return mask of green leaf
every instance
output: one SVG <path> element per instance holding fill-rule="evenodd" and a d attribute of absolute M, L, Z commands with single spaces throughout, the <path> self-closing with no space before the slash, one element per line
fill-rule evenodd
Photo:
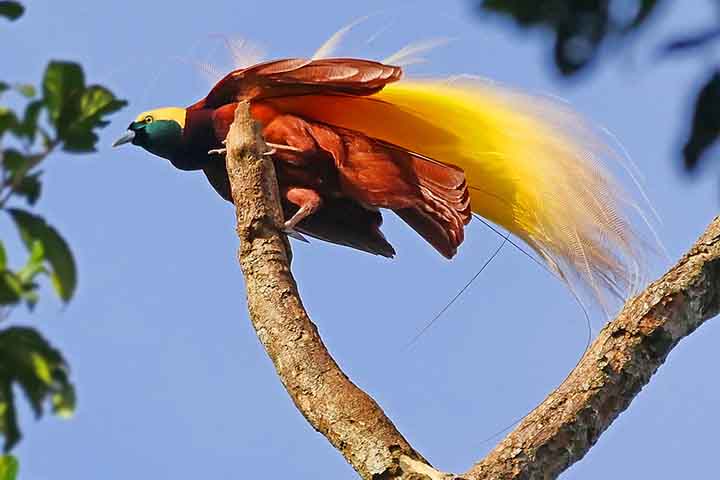
<path fill-rule="evenodd" d="M 12 271 L 7 270 L 7 257 L 4 245 L 0 241 L 0 305 L 13 305 L 19 302 L 21 297 L 21 283 L 14 274 Z"/>
<path fill-rule="evenodd" d="M 24 288 L 22 282 L 14 272 L 8 270 L 7 261 L 7 257 L 4 245 L 0 241 L 0 306 L 16 305 L 22 298 L 24 293 Z"/>
<path fill-rule="evenodd" d="M 2 136 L 6 131 L 10 130 L 14 130 L 20 123 L 16 115 L 13 111 L 3 107 L 0 107 L 0 136 Z"/>
<path fill-rule="evenodd" d="M 31 254 L 25 266 L 17 273 L 12 271 L 5 267 L 0 268 L 0 305 L 15 305 L 21 300 L 25 301 L 29 309 L 33 309 L 38 300 L 37 284 L 35 280 L 38 275 L 48 273 L 45 267 L 45 259 L 43 247 L 39 242 L 35 242 L 32 248 Z"/>
<path fill-rule="evenodd" d="M 62 121 L 72 121 L 77 114 L 74 104 L 85 89 L 85 77 L 81 66 L 77 63 L 69 62 L 51 61 L 46 68 L 43 80 L 43 96 L 53 123 L 59 130 L 62 126 Z"/>
<path fill-rule="evenodd" d="M 691 130 L 689 137 L 686 142 L 683 151 L 685 167 L 688 171 L 694 170 L 707 150 L 714 146 L 720 136 L 720 70 L 713 73 L 701 89 L 696 98 Z"/>
<path fill-rule="evenodd" d="M 85 86 L 85 78 L 81 67 L 77 64 L 64 62 L 51 62 L 47 69 L 43 83 L 44 99 L 52 122 L 56 129 L 58 137 L 63 143 L 63 150 L 74 152 L 94 152 L 98 137 L 94 130 L 106 126 L 108 122 L 103 117 L 114 112 L 125 106 L 127 102 L 117 99 L 111 91 L 104 87 L 97 85 Z"/>
<path fill-rule="evenodd" d="M 46 260 L 50 265 L 52 283 L 56 291 L 62 300 L 69 301 L 75 291 L 77 280 L 77 273 L 74 258 L 67 244 L 60 234 L 41 217 L 19 209 L 7 209 L 19 230 L 27 249 L 31 252 L 35 241 L 39 241 L 42 245 Z"/>
<path fill-rule="evenodd" d="M 21 153 L 17 150 L 13 149 L 8 149 L 4 151 L 3 150 L 2 161 L 3 170 L 4 169 L 12 174 L 14 174 L 21 170 L 25 166 L 28 161 L 26 157 Z"/>
<path fill-rule="evenodd" d="M 51 400 L 52 410 L 54 414 L 64 419 L 69 419 L 74 415 L 76 407 L 76 394 L 73 386 L 69 381 L 65 382 L 60 390 L 52 395 Z"/>
<path fill-rule="evenodd" d="M 19 2 L 13 1 L 0 1 L 0 16 L 4 16 L 10 20 L 15 20 L 21 16 L 24 12 L 24 8 Z"/>
<path fill-rule="evenodd" d="M 91 122 L 105 127 L 106 123 L 101 123 L 102 116 L 115 112 L 127 105 L 126 101 L 117 99 L 113 93 L 105 87 L 97 85 L 90 85 L 83 93 L 80 100 L 80 116 L 77 121 L 80 122 Z"/>
<path fill-rule="evenodd" d="M 77 115 L 68 128 L 63 131 L 62 138 L 64 142 L 64 150 L 75 152 L 90 152 L 94 150 L 99 137 L 94 132 L 94 128 L 101 128 L 109 124 L 102 118 L 124 107 L 128 103 L 117 99 L 112 92 L 101 86 L 93 85 L 86 88 L 79 98 L 79 104 L 77 110 Z"/>
<path fill-rule="evenodd" d="M 14 129 L 15 134 L 22 138 L 23 137 L 30 141 L 31 143 L 34 142 L 38 127 L 38 121 L 40 113 L 45 106 L 45 103 L 41 100 L 36 100 L 27 104 L 24 114 L 23 119 Z"/>
<path fill-rule="evenodd" d="M 77 126 L 75 128 L 71 128 L 64 131 L 61 137 L 63 141 L 63 150 L 67 152 L 76 153 L 89 153 L 95 151 L 95 146 L 99 138 L 91 129 Z"/>
<path fill-rule="evenodd" d="M 43 267 L 43 263 L 45 259 L 45 254 L 43 245 L 39 240 L 34 240 L 30 252 L 30 256 L 25 267 L 18 273 L 19 278 L 24 282 L 31 280 L 37 275 Z"/>
<path fill-rule="evenodd" d="M 36 89 L 33 85 L 29 84 L 18 84 L 14 86 L 14 89 L 22 95 L 29 99 L 36 97 Z"/>
<path fill-rule="evenodd" d="M 35 329 L 24 327 L 11 327 L 0 331 L 0 433 L 5 436 L 5 451 L 10 450 L 21 437 L 18 429 L 12 388 L 13 384 L 19 385 L 24 393 L 37 417 L 41 416 L 46 402 L 50 402 L 55 412 L 59 414 L 71 414 L 75 406 L 75 390 L 68 378 L 68 367 L 61 353 L 53 347 Z M 65 410 L 57 409 L 60 404 Z"/>
<path fill-rule="evenodd" d="M 4 455 L 0 457 L 0 480 L 16 480 L 19 468 L 19 464 L 16 458 L 10 455 Z"/>
<path fill-rule="evenodd" d="M 35 167 L 46 157 L 42 154 L 32 155 L 25 155 L 14 149 L 8 149 L 1 152 L 2 163 L 2 167 L 9 176 L 8 182 L 12 187 L 12 194 L 24 197 L 31 206 L 37 201 L 40 195 L 42 186 L 40 180 L 42 173 L 41 171 L 36 171 L 32 173 L 27 173 Z"/>
<path fill-rule="evenodd" d="M 37 284 L 35 280 L 38 275 L 47 273 L 45 266 L 45 254 L 43 246 L 39 241 L 34 241 L 32 247 L 30 256 L 26 264 L 21 270 L 17 272 L 16 276 L 20 283 L 22 289 L 20 293 L 21 298 L 24 299 L 29 309 L 33 310 L 39 299 L 37 288 Z"/>
<path fill-rule="evenodd" d="M 10 88 L 10 85 L 8 83 L 1 81 L 0 82 L 0 94 L 1 94 L 6 91 Z"/>
<path fill-rule="evenodd" d="M 11 371 L 12 365 L 0 365 L 0 432 L 5 438 L 3 450 L 7 452 L 18 443 L 21 437 L 21 433 L 18 426 L 14 395 L 12 389 L 12 375 Z"/>
<path fill-rule="evenodd" d="M 5 306 L 14 305 L 21 301 L 22 295 L 22 285 L 13 272 L 5 270 L 5 271 L 0 272 L 0 305 Z"/>
<path fill-rule="evenodd" d="M 24 176 L 20 182 L 14 190 L 15 194 L 24 197 L 28 203 L 28 204 L 33 205 L 37 202 L 41 193 L 42 187 L 40 180 L 41 172 L 37 172 L 32 174 Z"/>

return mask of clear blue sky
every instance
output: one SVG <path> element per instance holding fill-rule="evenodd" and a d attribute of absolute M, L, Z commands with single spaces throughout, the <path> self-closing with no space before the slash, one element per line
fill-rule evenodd
<path fill-rule="evenodd" d="M 237 245 L 232 207 L 216 197 L 201 174 L 182 172 L 137 148 L 109 149 L 109 144 L 139 111 L 161 105 L 187 105 L 205 95 L 209 85 L 189 60 L 227 65 L 227 57 L 213 32 L 245 37 L 266 47 L 270 57 L 309 55 L 337 28 L 358 17 L 386 8 L 387 2 L 208 0 L 202 2 L 144 1 L 101 2 L 33 0 L 23 20 L 0 27 L 5 80 L 38 81 L 48 58 L 81 60 L 90 79 L 105 83 L 131 103 L 102 134 L 101 150 L 93 156 L 56 155 L 48 162 L 45 189 L 39 208 L 69 239 L 80 266 L 79 294 L 66 309 L 48 296 L 32 317 L 19 308 L 12 318 L 37 324 L 69 357 L 79 396 L 78 414 L 70 422 L 48 417 L 37 423 L 24 406 L 21 419 L 25 438 L 18 448 L 23 480 L 162 478 L 356 478 L 344 459 L 297 413 L 255 336 L 246 313 L 243 279 L 235 258 Z M 330 349 L 351 378 L 373 395 L 413 445 L 442 470 L 463 471 L 495 445 L 482 441 L 536 405 L 566 376 L 585 347 L 586 322 L 565 289 L 515 250 L 506 248 L 468 292 L 409 352 L 400 349 L 484 261 L 500 241 L 480 224 L 472 224 L 458 259 L 448 263 L 388 214 L 385 229 L 400 254 L 393 262 L 318 242 L 295 246 L 294 271 L 306 305 Z M 409 70 L 418 74 L 479 74 L 526 89 L 562 96 L 591 119 L 613 130 L 645 174 L 648 194 L 664 221 L 659 232 L 673 260 L 688 247 L 718 211 L 717 170 L 692 183 L 679 172 L 678 152 L 690 105 L 687 92 L 696 88 L 712 58 L 657 62 L 649 53 L 670 34 L 706 24 L 716 13 L 710 0 L 686 0 L 662 11 L 634 48 L 603 63 L 593 76 L 575 85 L 559 80 L 548 64 L 546 35 L 524 36 L 503 22 L 476 18 L 467 1 L 405 2 L 372 19 L 351 37 L 343 54 L 382 57 L 412 41 L 440 35 L 456 37 L 456 42 L 431 54 L 432 62 Z M 716 384 L 720 325 L 712 321 L 680 344 L 652 381 L 584 459 L 564 475 L 569 479 L 704 477 L 715 465 L 720 387 Z M 370 46 L 363 41 L 391 21 L 390 27 Z M 655 275 L 669 266 L 659 261 Z"/>

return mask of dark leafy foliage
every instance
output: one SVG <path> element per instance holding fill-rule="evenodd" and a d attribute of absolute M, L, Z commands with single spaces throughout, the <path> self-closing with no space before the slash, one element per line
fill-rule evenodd
<path fill-rule="evenodd" d="M 17 385 L 24 394 L 37 417 L 41 417 L 46 402 L 50 403 L 54 413 L 65 416 L 72 415 L 75 405 L 74 387 L 68 380 L 68 367 L 61 353 L 50 345 L 35 329 L 23 327 L 11 327 L 0 331 L 0 432 L 5 438 L 4 451 L 8 451 L 19 441 L 21 436 L 16 417 L 13 386 Z"/>
<path fill-rule="evenodd" d="M 17 460 L 13 456 L 5 455 L 0 457 L 0 480 L 16 480 L 19 467 Z"/>
<path fill-rule="evenodd" d="M 690 135 L 684 147 L 683 152 L 685 165 L 688 170 L 692 170 L 696 168 L 702 154 L 716 142 L 720 133 L 720 72 L 714 72 L 697 95 L 691 127 Z"/>
<path fill-rule="evenodd" d="M 622 2 L 612 2 L 608 0 L 553 0 L 543 1 L 521 0 L 482 0 L 479 5 L 480 9 L 509 16 L 521 27 L 545 27 L 553 31 L 555 39 L 554 52 L 555 65 L 563 75 L 573 75 L 586 67 L 597 57 L 603 43 L 615 36 L 625 35 L 640 26 L 656 8 L 657 0 L 638 0 Z"/>
<path fill-rule="evenodd" d="M 68 301 L 72 296 L 76 288 L 77 276 L 75 262 L 69 247 L 60 234 L 41 217 L 19 209 L 9 209 L 8 212 L 14 221 L 29 252 L 39 251 L 40 258 L 47 262 L 53 285 L 61 299 Z"/>
<path fill-rule="evenodd" d="M 660 4 L 670 4 L 669 0 L 634 0 L 622 1 L 600 0 L 553 0 L 543 1 L 521 0 L 478 0 L 476 4 L 480 13 L 490 12 L 511 18 L 521 28 L 543 27 L 554 32 L 554 64 L 563 75 L 570 77 L 584 70 L 598 58 L 605 44 L 613 42 L 612 52 L 620 51 L 629 43 L 628 34 L 636 31 L 657 15 L 650 15 L 659 10 Z M 694 170 L 701 161 L 706 152 L 717 143 L 720 132 L 720 73 L 720 67 L 715 66 L 711 71 L 703 86 L 695 96 L 694 112 L 689 130 L 688 139 L 683 149 L 684 165 L 688 171 Z M 715 15 L 715 25 L 700 27 L 688 26 L 689 33 L 679 34 L 656 50 L 662 58 L 669 58 L 674 55 L 687 54 L 702 55 L 720 39 L 720 16 Z"/>
<path fill-rule="evenodd" d="M 19 2 L 13 1 L 0 1 L 0 17 L 4 17 L 10 20 L 15 20 L 19 18 L 23 14 L 25 9 Z"/>
<path fill-rule="evenodd" d="M 86 86 L 83 71 L 79 64 L 53 61 L 48 65 L 43 82 L 43 100 L 47 108 L 50 119 L 65 150 L 73 152 L 90 152 L 95 151 L 95 145 L 98 139 L 94 129 L 103 127 L 108 124 L 103 117 L 118 110 L 126 105 L 125 101 L 119 100 L 107 89 L 98 85 Z"/>
<path fill-rule="evenodd" d="M 7 133 L 14 137 L 25 149 L 9 148 L 0 151 L 2 178 L 0 185 L 0 209 L 6 210 L 13 220 L 30 255 L 28 262 L 19 272 L 14 272 L 5 264 L 0 271 L 0 305 L 14 305 L 22 301 L 32 307 L 36 301 L 37 277 L 45 274 L 49 276 L 53 286 L 62 300 L 69 301 L 75 291 L 77 280 L 76 266 L 70 249 L 60 233 L 39 216 L 18 208 L 9 208 L 8 203 L 13 199 L 22 199 L 30 206 L 35 205 L 42 191 L 42 172 L 39 167 L 49 154 L 58 147 L 75 152 L 93 152 L 98 139 L 96 130 L 107 125 L 106 116 L 122 108 L 127 103 L 116 98 L 107 88 L 97 85 L 86 86 L 83 69 L 77 63 L 54 61 L 48 64 L 42 83 L 42 99 L 33 99 L 36 95 L 36 88 L 26 85 L 13 85 L 4 82 L 0 84 L 0 91 L 14 90 L 30 100 L 24 109 L 22 116 L 9 109 L 0 107 L 0 142 Z M 43 112 L 46 114 L 49 126 L 42 125 Z M 39 136 L 41 145 L 36 145 Z"/>
<path fill-rule="evenodd" d="M 12 268 L 4 244 L 0 240 L 0 322 L 5 322 L 14 308 L 24 303 L 31 311 L 39 299 L 39 281 L 48 277 L 59 298 L 66 303 L 73 297 L 77 283 L 77 271 L 72 251 L 62 235 L 39 214 L 30 210 L 35 206 L 42 193 L 43 162 L 59 148 L 69 152 L 94 152 L 98 138 L 97 131 L 107 125 L 107 116 L 127 104 L 102 85 L 87 85 L 82 67 L 74 62 L 50 61 L 45 71 L 39 97 L 37 88 L 31 84 L 0 81 L 0 97 L 14 94 L 27 103 L 17 111 L 0 106 L 0 214 L 7 214 L 14 224 L 27 251 L 27 258 L 21 266 Z M 75 404 L 75 392 L 68 376 L 69 370 L 64 358 L 37 330 L 26 327 L 9 326 L 0 330 L 0 436 L 4 437 L 4 449 L 7 453 L 21 438 L 17 417 L 15 392 L 22 391 L 38 418 L 49 402 L 54 413 L 63 416 L 71 415 Z M 17 461 L 13 456 L 0 456 L 0 480 L 14 480 L 17 474 Z M 21 16 L 24 10 L 20 3 L 0 1 L 0 15 L 13 20 Z"/>

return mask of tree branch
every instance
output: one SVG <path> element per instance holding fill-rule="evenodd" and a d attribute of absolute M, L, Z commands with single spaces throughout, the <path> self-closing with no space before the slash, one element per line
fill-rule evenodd
<path fill-rule="evenodd" d="M 305 418 L 336 447 L 363 478 L 376 480 L 413 479 L 447 480 L 459 477 L 437 471 L 412 448 L 372 399 L 349 380 L 331 357 L 303 307 L 289 267 L 291 252 L 286 238 L 280 231 L 282 213 L 273 164 L 269 157 L 263 155 L 267 148 L 250 116 L 247 103 L 240 103 L 227 139 L 227 167 L 237 212 L 237 231 L 241 241 L 239 259 L 245 278 L 251 320 L 287 391 Z M 469 479 L 543 479 L 554 478 L 585 455 L 602 433 L 629 404 L 679 341 L 720 310 L 720 220 L 718 216 L 691 250 L 665 275 L 628 303 L 616 319 L 606 326 L 567 379 L 483 460 L 462 476 Z"/>
<path fill-rule="evenodd" d="M 395 478 L 387 472 L 399 472 L 401 456 L 424 462 L 397 430 L 373 399 L 353 384 L 340 369 L 323 344 L 316 327 L 305 312 L 289 268 L 290 248 L 285 236 L 280 231 L 283 218 L 273 163 L 264 153 L 268 150 L 250 116 L 247 103 L 239 103 L 228 137 L 226 162 L 237 214 L 237 232 L 241 242 L 239 259 L 245 278 L 251 320 L 286 389 L 297 407 L 314 428 L 325 436 L 345 457 L 363 478 Z"/>
<path fill-rule="evenodd" d="M 687 254 L 660 279 L 654 282 L 642 293 L 628 302 L 618 316 L 604 328 L 567 379 L 483 460 L 474 466 L 466 475 L 474 479 L 496 478 L 509 479 L 554 478 L 584 456 L 602 434 L 647 383 L 679 341 L 720 311 L 720 217 L 716 217 L 704 233 Z"/>

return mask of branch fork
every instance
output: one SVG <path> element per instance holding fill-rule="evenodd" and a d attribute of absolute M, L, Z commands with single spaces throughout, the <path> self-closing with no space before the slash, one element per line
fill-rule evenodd
<path fill-rule="evenodd" d="M 372 398 L 356 386 L 342 371 L 329 353 L 303 306 L 290 270 L 291 249 L 283 230 L 283 217 L 273 162 L 266 154 L 268 145 L 277 150 L 288 146 L 266 144 L 250 114 L 247 102 L 239 102 L 227 140 L 226 163 L 236 210 L 238 235 L 240 239 L 239 260 L 245 279 L 251 321 L 283 384 L 297 407 L 314 428 L 325 436 L 363 478 L 375 480 L 546 479 L 555 478 L 571 465 L 582 458 L 617 416 L 625 410 L 679 341 L 720 311 L 720 216 L 714 220 L 700 239 L 676 265 L 638 296 L 630 300 L 620 314 L 602 330 L 573 372 L 486 457 L 461 476 L 438 471 L 411 446 Z"/>

